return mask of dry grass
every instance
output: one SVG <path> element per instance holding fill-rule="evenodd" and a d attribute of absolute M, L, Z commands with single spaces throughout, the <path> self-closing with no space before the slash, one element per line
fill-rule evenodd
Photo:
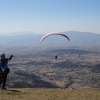
<path fill-rule="evenodd" d="M 6 90 L 0 90 L 0 100 L 100 100 L 100 89 L 80 89 L 76 90 L 62 89 L 39 89 L 41 88 L 33 89 L 35 88 L 31 89 L 33 88 L 29 89 L 30 88 L 16 89 L 15 88 L 13 89 L 11 88 L 5 91 Z"/>

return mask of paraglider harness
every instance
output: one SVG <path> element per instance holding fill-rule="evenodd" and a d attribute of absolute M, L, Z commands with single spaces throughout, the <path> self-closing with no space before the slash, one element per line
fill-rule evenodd
<path fill-rule="evenodd" d="M 7 58 L 6 57 L 5 61 L 0 60 L 1 63 L 3 68 L 4 68 L 4 71 L 2 71 L 1 67 L 0 70 L 0 77 L 2 77 L 4 75 L 9 73 L 10 71 L 10 69 L 6 66 L 8 65 L 4 66 L 6 65 L 4 64 L 8 64 L 6 63 L 14 57 L 12 54 L 9 59 Z"/>
<path fill-rule="evenodd" d="M 7 73 L 7 75 L 10 71 L 9 67 L 8 69 L 7 67 L 4 72 L 5 73 Z"/>
<path fill-rule="evenodd" d="M 9 73 L 10 71 L 10 70 L 7 66 L 4 70 L 3 72 L 1 68 L 0 69 L 0 77 L 2 77 L 4 75 Z M 5 67 L 3 63 L 5 62 L 0 61 L 3 65 L 3 67 Z"/>
<path fill-rule="evenodd" d="M 9 73 L 10 71 L 9 67 L 8 69 L 7 67 L 3 72 L 0 68 L 0 78 L 1 78 L 5 77 L 3 76 Z"/>

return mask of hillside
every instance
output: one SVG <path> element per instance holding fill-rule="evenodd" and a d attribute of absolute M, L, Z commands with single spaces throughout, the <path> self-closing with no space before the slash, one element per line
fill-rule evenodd
<path fill-rule="evenodd" d="M 100 63 L 100 54 L 99 52 L 83 50 L 69 49 L 65 49 L 45 50 L 39 51 L 35 48 L 20 48 L 16 48 L 9 51 L 14 53 L 12 54 L 19 54 L 14 56 L 16 56 L 16 58 L 13 58 L 13 59 L 9 64 L 11 71 L 8 76 L 7 85 L 8 86 L 12 88 L 32 88 L 55 88 L 70 88 L 74 89 L 86 87 L 93 88 L 100 88 L 100 71 L 99 67 Z M 55 55 L 58 55 L 58 59 L 55 60 Z"/>
<path fill-rule="evenodd" d="M 56 46 L 56 47 L 60 45 L 61 46 L 65 47 L 68 46 L 94 46 L 92 45 L 96 46 L 100 44 L 100 34 L 93 33 L 89 32 L 82 32 L 72 31 L 69 31 L 65 32 L 60 32 L 65 34 L 69 37 L 71 41 L 69 43 L 66 38 L 59 36 L 52 36 L 45 39 L 45 42 L 42 43 L 42 46 L 50 46 L 48 47 L 53 46 L 51 47 L 55 46 Z M 38 34 L 31 32 L 19 32 L 15 33 L 10 33 L 6 35 L 0 35 L 1 39 L 0 37 L 0 42 L 4 45 L 31 45 L 29 44 L 33 45 L 38 46 L 36 45 L 40 46 L 40 40 L 44 34 Z"/>
<path fill-rule="evenodd" d="M 77 89 L 85 87 L 92 88 L 100 88 L 100 53 L 98 49 L 98 52 L 96 47 L 96 51 L 92 49 L 94 48 L 92 47 L 87 50 L 84 48 L 69 49 L 65 48 L 48 48 L 48 49 L 43 46 L 44 47 L 38 47 L 31 45 L 33 46 L 28 45 L 30 46 L 2 46 L 0 49 L 0 51 L 5 53 L 6 55 L 6 57 L 8 57 L 12 54 L 15 56 L 9 64 L 10 72 L 8 75 L 7 86 L 11 88 L 68 88 Z M 55 59 L 56 54 L 58 57 L 58 59 Z"/>
<path fill-rule="evenodd" d="M 5 90 L 0 90 L 0 100 L 100 100 L 100 89 L 80 89 L 76 90 L 64 89 L 51 89 L 37 88 L 38 89 L 30 88 L 20 88 L 22 89 L 14 88 L 9 88 L 8 90 L 4 91 Z"/>

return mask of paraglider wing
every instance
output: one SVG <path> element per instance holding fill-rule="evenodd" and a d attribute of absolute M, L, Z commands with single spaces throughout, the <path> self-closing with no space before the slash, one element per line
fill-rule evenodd
<path fill-rule="evenodd" d="M 70 40 L 65 34 L 59 33 L 49 33 L 45 35 L 41 38 L 40 43 L 41 44 L 44 39 L 49 36 L 54 35 L 60 35 L 66 37 L 70 42 Z"/>

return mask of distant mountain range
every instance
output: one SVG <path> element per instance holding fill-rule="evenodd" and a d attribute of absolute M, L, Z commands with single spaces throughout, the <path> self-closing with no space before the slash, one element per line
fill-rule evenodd
<path fill-rule="evenodd" d="M 59 36 L 52 36 L 47 38 L 43 41 L 42 46 L 49 45 L 60 45 L 75 46 L 86 46 L 91 45 L 89 46 L 98 45 L 100 44 L 100 34 L 93 33 L 89 32 L 82 32 L 72 31 L 68 31 L 66 32 L 62 32 L 62 33 L 67 35 L 70 39 L 70 43 L 66 38 Z M 9 35 L 0 35 L 0 43 L 3 45 L 7 45 L 5 44 L 12 45 L 33 45 L 31 44 L 36 45 L 40 45 L 40 40 L 44 34 L 36 34 L 32 32 L 15 32 L 17 33 L 13 33 Z"/>

